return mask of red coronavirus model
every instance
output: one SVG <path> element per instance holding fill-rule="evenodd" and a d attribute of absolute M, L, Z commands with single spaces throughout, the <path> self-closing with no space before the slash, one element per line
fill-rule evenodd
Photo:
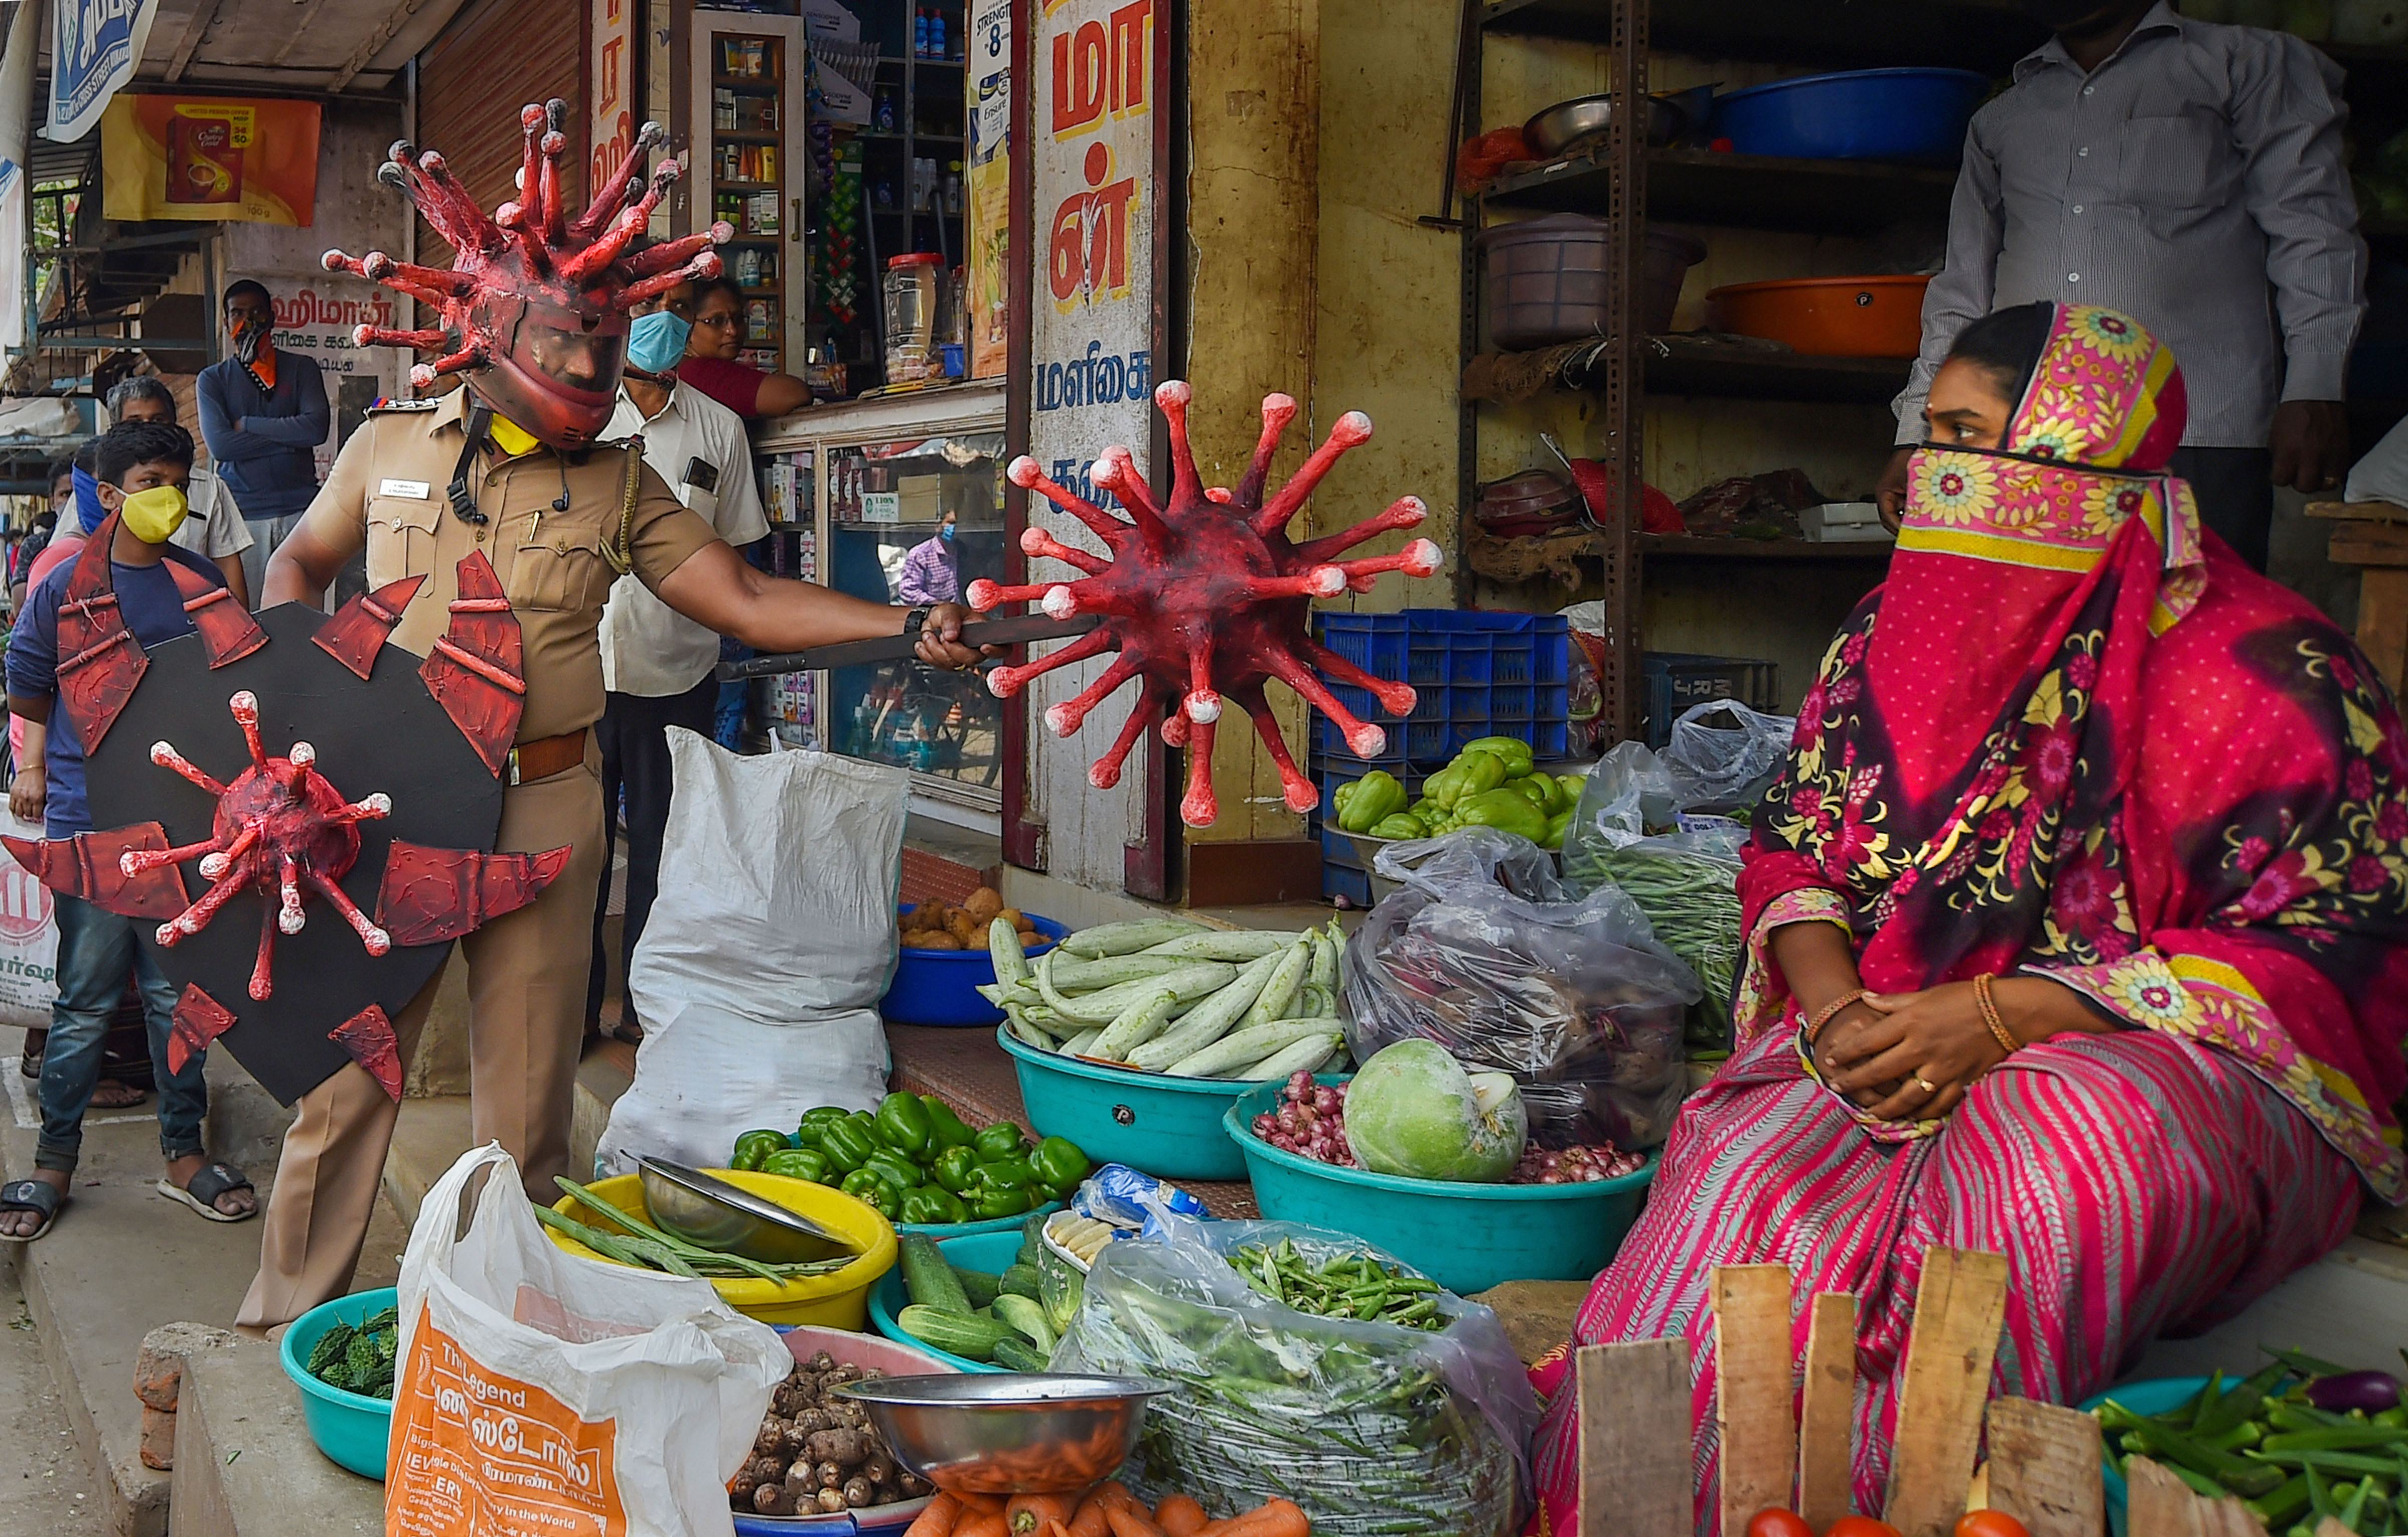
<path fill-rule="evenodd" d="M 1075 733 L 1096 705 L 1132 678 L 1142 678 L 1137 702 L 1115 741 L 1089 768 L 1093 785 L 1111 788 L 1141 732 L 1159 720 L 1165 741 L 1190 749 L 1182 816 L 1189 826 L 1209 826 L 1218 814 L 1210 768 L 1213 737 L 1225 695 L 1247 711 L 1281 774 L 1286 805 L 1301 813 L 1319 804 L 1319 791 L 1295 764 L 1264 697 L 1265 681 L 1277 678 L 1330 718 L 1357 755 L 1374 757 L 1385 748 L 1385 731 L 1353 715 L 1323 683 L 1314 669 L 1368 691 L 1395 717 L 1411 713 L 1416 692 L 1402 682 L 1380 679 L 1315 642 L 1308 632 L 1310 600 L 1369 588 L 1378 573 L 1394 570 L 1426 578 L 1440 569 L 1441 555 L 1433 541 L 1417 539 L 1398 554 L 1340 561 L 1342 553 L 1382 533 L 1418 526 L 1427 511 L 1411 496 L 1351 528 L 1298 545 L 1287 538 L 1286 526 L 1338 459 L 1372 435 L 1369 417 L 1349 411 L 1277 494 L 1264 496 L 1271 458 L 1298 407 L 1283 394 L 1264 398 L 1262 432 L 1247 472 L 1235 490 L 1203 486 L 1186 435 L 1190 385 L 1170 380 L 1154 394 L 1168 424 L 1173 467 L 1169 495 L 1158 500 L 1139 475 L 1126 447 L 1106 448 L 1091 475 L 1131 513 L 1127 523 L 1051 481 L 1025 456 L 1010 465 L 1010 478 L 1070 512 L 1105 542 L 1107 557 L 1066 545 L 1032 525 L 1020 541 L 1025 554 L 1060 560 L 1087 575 L 1071 582 L 1007 586 L 982 580 L 970 583 L 967 600 L 981 612 L 1009 602 L 1036 601 L 1054 619 L 1100 613 L 1099 627 L 1029 666 L 996 668 L 988 677 L 994 694 L 1008 698 L 1039 674 L 1113 650 L 1120 654 L 1091 687 L 1046 711 L 1046 725 L 1061 737 Z"/>

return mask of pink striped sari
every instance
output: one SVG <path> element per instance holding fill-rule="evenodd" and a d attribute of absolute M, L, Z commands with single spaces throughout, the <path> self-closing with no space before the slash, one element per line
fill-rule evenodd
<path fill-rule="evenodd" d="M 1764 800 L 1740 887 L 1749 954 L 1733 995 L 1740 1053 L 1682 1113 L 1645 1213 L 1576 1321 L 1579 1343 L 1687 1335 L 1693 1347 L 1699 1531 L 1713 1526 L 1715 1357 L 1703 1296 L 1717 1263 L 1787 1263 L 1800 1309 L 1816 1290 L 1859 1298 L 1856 1491 L 1860 1509 L 1879 1510 L 1913 1296 L 1931 1244 L 2001 1252 L 2010 1261 L 2010 1310 L 1992 1389 L 2070 1402 L 2107 1386 L 2157 1333 L 2213 1325 L 2341 1241 L 2367 1187 L 2396 1202 L 2408 1185 L 2393 1104 L 2408 1079 L 2408 737 L 2389 694 L 2345 636 L 2200 531 L 2188 487 L 2163 473 L 2186 414 L 2180 372 L 2143 327 L 2110 310 L 2063 306 L 2000 451 L 1920 451 L 1890 580 L 1842 626 L 1802 705 L 1789 765 Z M 2046 976 L 2081 994 L 2121 1031 L 2061 1037 L 2016 1052 L 1942 1121 L 1876 1123 L 1815 1081 L 1770 936 L 1799 921 L 1847 929 L 1866 984 L 1896 994 L 2010 971 Z M 1537 1446 L 1544 1521 L 1570 1530 L 1576 1425 L 1557 1401 Z"/>

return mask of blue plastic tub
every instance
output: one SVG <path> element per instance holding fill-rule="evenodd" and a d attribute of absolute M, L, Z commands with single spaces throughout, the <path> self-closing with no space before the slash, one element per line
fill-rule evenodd
<path fill-rule="evenodd" d="M 1744 154 L 1809 159 L 1854 159 L 1953 163 L 1960 157 L 1969 120 L 1989 86 L 1986 77 L 1971 71 L 1935 68 L 1885 68 L 1793 78 L 1717 96 L 1711 133 Z"/>
<path fill-rule="evenodd" d="M 996 978 L 990 954 L 982 946 L 975 950 L 954 951 L 901 949 L 895 976 L 880 1006 L 881 1016 L 892 1024 L 960 1027 L 992 1027 L 1003 1022 L 1003 1013 L 976 993 L 977 986 L 994 984 Z M 1069 932 L 1065 925 L 1028 913 L 1031 926 L 1049 941 L 1057 942 Z"/>
<path fill-rule="evenodd" d="M 2091 1413 L 2110 1398 L 2139 1415 L 2154 1415 L 2176 1409 L 2198 1394 L 2208 1380 L 2202 1377 L 2143 1380 L 2117 1386 L 2086 1401 L 2079 1408 Z M 2112 1537 L 2126 1537 L 2128 1519 L 2128 1486 L 2122 1474 L 2102 1459 L 2106 1509 Z"/>
<path fill-rule="evenodd" d="M 1275 1148 L 1251 1134 L 1252 1119 L 1274 1107 L 1282 1085 L 1268 1084 L 1251 1088 L 1231 1105 L 1225 1119 L 1226 1135 L 1242 1153 L 1262 1216 L 1334 1229 L 1361 1238 L 1464 1296 L 1512 1280 L 1590 1280 L 1610 1262 L 1638 1214 L 1659 1160 L 1620 1179 L 1567 1185 L 1471 1185 L 1397 1177 L 1330 1165 Z M 1321 1083 L 1341 1083 L 1341 1077 L 1322 1075 Z"/>
<path fill-rule="evenodd" d="M 369 1315 L 396 1305 L 397 1289 L 383 1287 L 338 1298 L 310 1310 L 293 1322 L 280 1342 L 280 1357 L 283 1369 L 300 1390 L 304 1423 L 321 1452 L 338 1465 L 366 1478 L 384 1480 L 392 1410 L 391 1402 L 335 1387 L 310 1374 L 306 1365 L 320 1339 L 338 1322 L 357 1327 Z"/>
<path fill-rule="evenodd" d="M 1166 1179 L 1224 1181 L 1245 1178 L 1246 1161 L 1223 1132 L 1224 1114 L 1240 1094 L 1254 1085 L 1230 1080 L 1180 1078 L 1107 1067 L 1037 1050 L 998 1029 L 998 1038 L 1014 1063 L 1029 1124 L 1040 1136 L 1062 1136 L 1076 1143 L 1096 1164 L 1121 1162 Z"/>
<path fill-rule="evenodd" d="M 951 1354 L 917 1340 L 903 1330 L 896 1319 L 910 1299 L 900 1265 L 882 1278 L 870 1294 L 870 1316 L 879 1334 L 910 1346 L 956 1371 L 969 1372 L 1000 1372 L 1004 1368 Z M 998 1274 L 1011 1263 L 1023 1241 L 1019 1229 L 1007 1233 L 991 1233 L 943 1241 L 939 1246 L 948 1262 L 959 1268 Z"/>

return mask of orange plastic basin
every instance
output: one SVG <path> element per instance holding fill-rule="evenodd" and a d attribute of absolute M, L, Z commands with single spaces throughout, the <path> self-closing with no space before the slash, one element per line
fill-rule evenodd
<path fill-rule="evenodd" d="M 1876 357 L 1913 357 L 1920 351 L 1920 314 L 1928 275 L 1846 277 L 1760 281 L 1718 287 L 1706 294 L 1712 329 L 1784 342 L 1800 354 Z"/>

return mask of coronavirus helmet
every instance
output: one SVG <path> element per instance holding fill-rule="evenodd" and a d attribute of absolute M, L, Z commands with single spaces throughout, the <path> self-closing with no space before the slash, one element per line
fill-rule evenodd
<path fill-rule="evenodd" d="M 322 258 L 326 270 L 352 273 L 437 309 L 438 324 L 416 331 L 358 326 L 356 344 L 409 347 L 431 356 L 412 367 L 411 383 L 422 389 L 454 372 L 489 406 L 538 438 L 560 449 L 581 449 L 600 435 L 614 410 L 631 309 L 686 280 L 718 274 L 722 260 L 711 248 L 733 236 L 729 224 L 626 254 L 682 165 L 666 156 L 645 180 L 637 175 L 647 153 L 666 138 L 657 123 L 645 123 L 632 150 L 579 218 L 569 220 L 564 202 L 566 103 L 556 100 L 523 108 L 523 150 L 517 197 L 486 215 L 437 153 L 396 141 L 378 179 L 401 190 L 457 253 L 449 270 L 398 261 L 378 251 L 358 258 L 332 250 Z"/>

